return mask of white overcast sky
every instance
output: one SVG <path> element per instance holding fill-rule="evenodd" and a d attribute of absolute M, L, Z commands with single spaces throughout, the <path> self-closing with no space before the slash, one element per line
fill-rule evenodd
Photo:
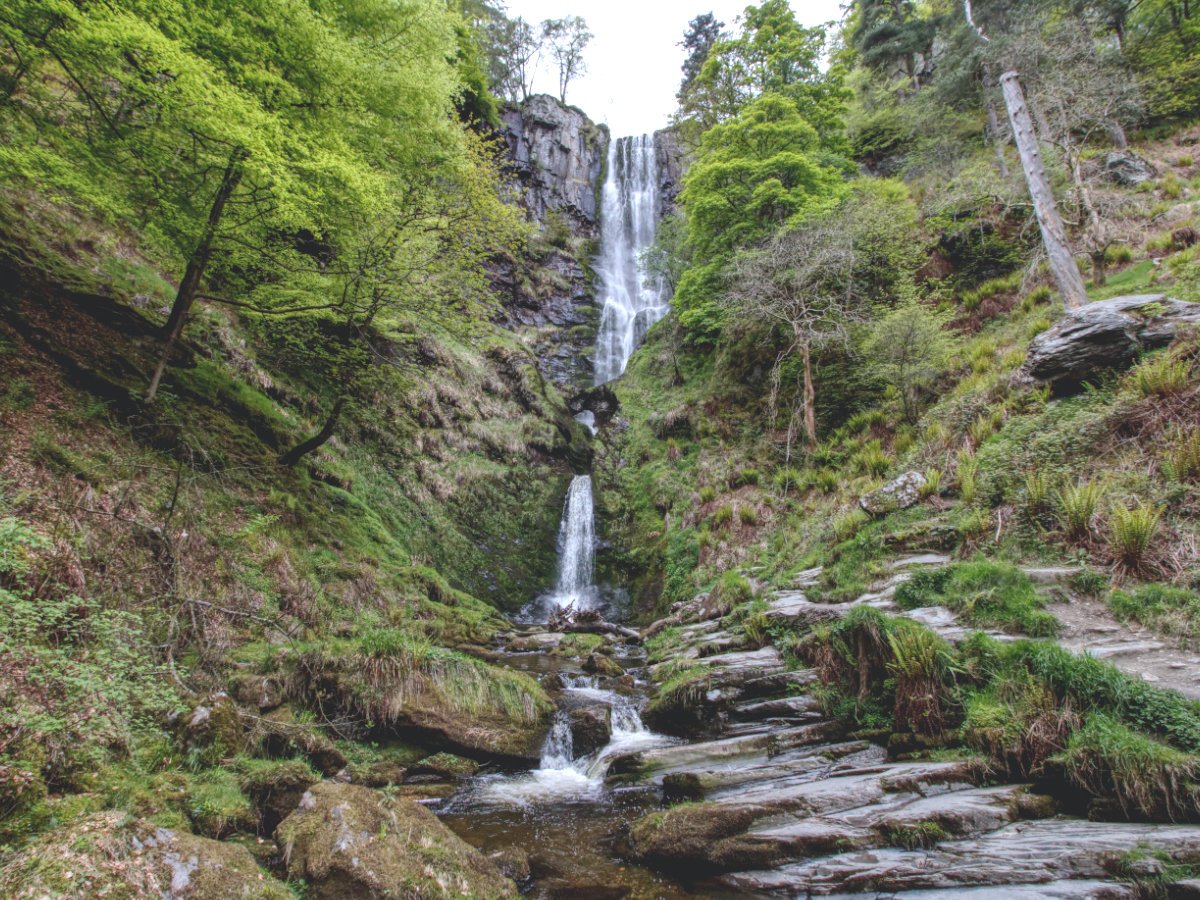
<path fill-rule="evenodd" d="M 509 16 L 520 16 L 535 24 L 545 19 L 577 15 L 585 18 L 594 37 L 585 54 L 589 72 L 569 88 L 567 101 L 583 110 L 595 121 L 608 123 L 616 136 L 646 133 L 665 127 L 674 108 L 684 54 L 678 45 L 690 19 L 709 10 L 730 27 L 747 4 L 747 0 L 506 0 Z M 792 0 L 792 6 L 802 24 L 815 25 L 841 17 L 841 0 Z M 554 73 L 545 67 L 538 75 L 534 87 L 537 92 L 557 94 L 557 80 Z"/>

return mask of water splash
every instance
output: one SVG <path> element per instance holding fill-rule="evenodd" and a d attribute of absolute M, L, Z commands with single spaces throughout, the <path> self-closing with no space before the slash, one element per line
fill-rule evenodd
<path fill-rule="evenodd" d="M 655 240 L 659 215 L 659 183 L 656 152 L 652 134 L 611 141 L 608 153 L 608 171 L 602 194 L 601 254 L 597 266 L 603 290 L 603 303 L 594 361 L 596 385 L 600 385 L 619 377 L 624 371 L 630 357 L 652 325 L 669 311 L 668 293 L 661 279 L 645 273 L 638 258 Z"/>

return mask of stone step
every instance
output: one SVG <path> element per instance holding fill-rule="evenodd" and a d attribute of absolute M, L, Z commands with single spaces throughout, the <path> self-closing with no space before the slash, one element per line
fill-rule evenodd
<path fill-rule="evenodd" d="M 756 721 L 765 719 L 788 718 L 797 718 L 807 720 L 821 715 L 820 703 L 810 695 L 780 697 L 772 699 L 738 703 L 730 710 L 730 718 L 741 721 Z"/>
<path fill-rule="evenodd" d="M 1110 876 L 1106 866 L 1133 847 L 1143 847 L 1148 853 L 1163 852 L 1178 858 L 1194 858 L 1200 851 L 1200 827 L 1192 826 L 1104 823 L 1056 818 L 1032 822 L 1014 823 L 977 838 L 942 842 L 931 850 L 905 850 L 896 848 L 856 850 L 774 868 L 725 876 L 720 881 L 731 890 L 751 893 L 819 896 L 872 892 L 878 895 L 921 896 L 916 891 L 954 891 L 953 897 L 972 887 L 992 891 L 977 896 L 1009 897 L 1008 887 L 1098 881 Z M 1060 893 L 1065 898 L 1080 894 Z"/>

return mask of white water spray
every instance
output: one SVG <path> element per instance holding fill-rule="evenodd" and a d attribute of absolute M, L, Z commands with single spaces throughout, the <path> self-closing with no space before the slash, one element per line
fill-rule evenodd
<path fill-rule="evenodd" d="M 602 196 L 601 253 L 597 267 L 603 289 L 603 302 L 595 356 L 595 384 L 600 385 L 619 377 L 624 371 L 630 357 L 652 325 L 665 316 L 669 308 L 667 292 L 660 278 L 646 275 L 639 263 L 639 255 L 655 241 L 659 212 L 659 184 L 655 146 L 651 135 L 612 140 L 608 153 L 608 170 Z"/>

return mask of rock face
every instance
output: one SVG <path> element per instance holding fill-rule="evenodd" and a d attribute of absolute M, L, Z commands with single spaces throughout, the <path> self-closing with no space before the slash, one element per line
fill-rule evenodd
<path fill-rule="evenodd" d="M 906 509 L 917 503 L 926 482 L 924 475 L 918 472 L 913 471 L 905 473 L 877 490 L 860 498 L 860 507 L 871 515 L 883 515 L 897 510 Z"/>
<path fill-rule="evenodd" d="M 682 191 L 685 166 L 685 155 L 675 130 L 669 128 L 654 133 L 654 140 L 659 172 L 659 188 L 661 200 L 661 213 L 665 217 L 676 211 L 678 194 Z"/>
<path fill-rule="evenodd" d="M 510 156 L 522 190 L 524 206 L 534 220 L 545 223 L 549 210 L 557 210 L 572 220 L 580 233 L 594 235 L 598 219 L 597 186 L 602 175 L 609 137 L 606 129 L 595 125 L 579 110 L 564 105 L 549 95 L 534 95 L 520 105 L 505 108 L 501 114 Z"/>
<path fill-rule="evenodd" d="M 1169 344 L 1181 327 L 1200 325 L 1200 305 L 1169 299 L 1163 293 L 1120 297 L 1094 303 L 1069 312 L 1053 327 L 1033 340 L 1022 374 L 1032 381 L 1049 384 L 1056 393 L 1068 393 L 1102 373 L 1127 368 L 1140 352 Z"/>
<path fill-rule="evenodd" d="M 520 200 L 530 219 L 542 226 L 542 242 L 535 242 L 524 258 L 497 262 L 492 271 L 493 287 L 503 300 L 502 324 L 530 335 L 542 374 L 562 386 L 583 387 L 591 384 L 590 356 L 598 320 L 594 286 L 587 269 L 599 231 L 598 199 L 609 139 L 607 130 L 592 123 L 582 112 L 545 95 L 535 95 L 520 105 L 502 110 L 505 139 Z"/>
<path fill-rule="evenodd" d="M 1153 166 L 1148 162 L 1135 154 L 1127 151 L 1115 151 L 1108 154 L 1104 161 L 1104 172 L 1112 180 L 1124 186 L 1136 186 L 1155 177 L 1157 173 Z"/>
<path fill-rule="evenodd" d="M 368 898 L 402 897 L 413 898 L 469 897 L 484 898 L 516 897 L 516 888 L 490 861 L 451 832 L 435 815 L 411 800 L 391 800 L 370 789 L 344 784 L 320 783 L 303 795 L 299 809 L 281 824 L 275 835 L 284 853 L 289 879 L 307 881 L 310 886 L 308 896 L 322 900 L 347 897 Z"/>
<path fill-rule="evenodd" d="M 71 826 L 53 831 L 6 861 L 0 872 L 0 895 L 7 898 L 92 897 L 158 898 L 162 900 L 205 900 L 218 897 L 233 900 L 285 900 L 293 895 L 282 884 L 261 870 L 244 846 L 217 841 L 131 819 L 122 811 L 107 811 L 84 818 Z"/>

